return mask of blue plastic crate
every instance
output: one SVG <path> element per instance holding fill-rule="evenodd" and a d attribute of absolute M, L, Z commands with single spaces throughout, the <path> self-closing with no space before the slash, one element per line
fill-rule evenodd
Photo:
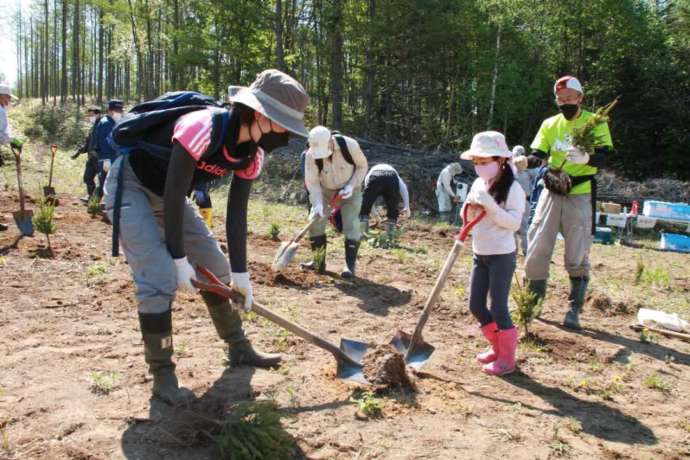
<path fill-rule="evenodd" d="M 690 236 L 680 234 L 666 233 L 661 233 L 660 248 L 662 249 L 679 252 L 690 253 Z"/>
<path fill-rule="evenodd" d="M 690 222 L 690 205 L 683 203 L 674 203 L 658 201 L 645 201 L 643 208 L 643 216 L 652 217 L 663 219 L 685 221 Z"/>

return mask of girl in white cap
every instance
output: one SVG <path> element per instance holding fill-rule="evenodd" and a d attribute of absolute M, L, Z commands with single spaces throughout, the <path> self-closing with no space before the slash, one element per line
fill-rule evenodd
<path fill-rule="evenodd" d="M 462 159 L 473 161 L 478 178 L 473 183 L 464 205 L 468 207 L 468 220 L 483 208 L 487 215 L 474 227 L 472 241 L 474 257 L 470 280 L 470 310 L 479 322 L 483 333 L 492 349 L 477 356 L 485 372 L 492 375 L 502 375 L 514 372 L 518 334 L 511 320 L 508 308 L 508 299 L 516 262 L 516 244 L 514 234 L 519 228 L 525 207 L 525 193 L 514 178 L 513 166 L 509 160 L 512 155 L 502 134 L 494 131 L 486 131 L 474 136 L 470 149 L 461 155 Z M 487 298 L 490 293 L 491 305 L 487 309 Z"/>

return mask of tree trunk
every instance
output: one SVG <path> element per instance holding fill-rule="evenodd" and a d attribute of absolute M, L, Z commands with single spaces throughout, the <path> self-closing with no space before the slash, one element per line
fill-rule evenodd
<path fill-rule="evenodd" d="M 78 105 L 80 104 L 79 96 L 80 84 L 80 0 L 74 0 L 75 4 L 73 18 L 73 26 L 72 33 L 73 37 L 72 48 L 72 94 L 73 98 Z"/>
<path fill-rule="evenodd" d="M 67 28 L 68 6 L 68 0 L 62 0 L 62 36 L 61 59 L 61 89 L 60 93 L 61 97 L 61 103 L 64 104 L 66 100 L 68 93 L 67 66 Z"/>
<path fill-rule="evenodd" d="M 276 0 L 275 19 L 275 28 L 276 50 L 276 64 L 278 70 L 285 71 L 284 53 L 283 30 L 282 0 Z"/>
<path fill-rule="evenodd" d="M 137 56 L 137 87 L 136 94 L 137 100 L 141 100 L 142 92 L 142 82 L 143 62 L 143 58 L 141 49 L 137 33 L 135 18 L 131 0 L 128 0 L 129 9 L 131 25 L 132 29 L 133 40 L 135 45 L 135 49 Z"/>
<path fill-rule="evenodd" d="M 331 89 L 332 112 L 333 116 L 332 124 L 334 129 L 338 130 L 342 130 L 342 107 L 343 93 L 342 95 L 343 70 L 342 66 L 343 62 L 343 38 L 342 33 L 343 11 L 343 0 L 333 0 L 333 7 L 332 35 L 331 40 L 331 73 L 330 77 Z"/>
<path fill-rule="evenodd" d="M 98 68 L 96 81 L 97 89 L 97 103 L 102 105 L 103 99 L 104 54 L 104 43 L 103 18 L 104 14 L 103 12 L 103 8 L 99 8 L 98 23 Z"/>
<path fill-rule="evenodd" d="M 489 110 L 487 120 L 486 128 L 488 131 L 492 127 L 495 103 L 497 80 L 498 82 L 499 70 L 498 71 L 499 62 L 500 44 L 502 27 L 499 23 L 496 36 L 495 57 L 494 69 L 493 74 L 491 91 L 491 95 L 489 103 Z"/>

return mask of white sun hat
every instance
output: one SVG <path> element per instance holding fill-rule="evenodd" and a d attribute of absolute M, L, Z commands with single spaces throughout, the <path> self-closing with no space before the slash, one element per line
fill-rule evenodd
<path fill-rule="evenodd" d="M 308 139 L 309 145 L 309 152 L 312 158 L 317 159 L 322 159 L 328 157 L 331 153 L 329 146 L 331 137 L 331 133 L 329 129 L 323 126 L 316 126 L 309 131 Z"/>
<path fill-rule="evenodd" d="M 461 159 L 466 160 L 471 160 L 475 157 L 482 157 L 484 158 L 497 157 L 512 158 L 512 153 L 508 148 L 503 134 L 495 131 L 486 131 L 476 134 L 473 138 L 470 149 L 461 154 Z"/>

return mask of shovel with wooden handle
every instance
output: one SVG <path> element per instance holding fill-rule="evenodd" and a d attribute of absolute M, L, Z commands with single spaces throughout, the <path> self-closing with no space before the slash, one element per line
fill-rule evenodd
<path fill-rule="evenodd" d="M 390 342 L 400 353 L 404 354 L 406 364 L 417 370 L 424 365 L 436 348 L 423 340 L 422 331 L 430 315 L 431 311 L 442 291 L 455 262 L 464 247 L 464 243 L 471 229 L 485 217 L 487 211 L 483 210 L 469 222 L 467 218 L 469 207 L 474 205 L 468 205 L 464 207 L 463 217 L 464 225 L 456 237 L 452 248 L 429 296 L 418 320 L 413 334 L 411 336 L 400 329 Z"/>
<path fill-rule="evenodd" d="M 56 192 L 52 185 L 54 162 L 55 157 L 58 147 L 56 144 L 51 144 L 51 159 L 49 175 L 49 181 L 48 186 L 43 186 L 43 192 L 45 200 L 51 204 L 55 206 L 59 206 L 59 201 L 56 196 Z"/>
<path fill-rule="evenodd" d="M 282 243 L 281 244 L 274 258 L 271 269 L 276 274 L 281 272 L 287 267 L 294 257 L 299 247 L 298 243 L 310 230 L 315 223 L 319 220 L 319 216 L 314 216 L 309 221 L 305 227 L 294 237 L 290 241 Z M 329 203 L 329 208 L 334 208 L 340 200 L 340 195 L 336 194 Z"/>
<path fill-rule="evenodd" d="M 329 341 L 309 331 L 298 324 L 294 323 L 254 301 L 252 307 L 253 312 L 282 327 L 312 344 L 331 353 L 337 361 L 337 378 L 363 384 L 370 384 L 364 377 L 362 359 L 368 344 L 361 342 L 342 338 L 340 347 Z M 236 303 L 243 304 L 244 300 L 242 295 L 220 281 L 212 272 L 201 266 L 197 265 L 196 270 L 210 281 L 206 283 L 191 279 L 192 284 L 198 289 L 216 294 L 220 296 L 231 300 Z M 343 344 L 345 340 L 350 346 L 357 345 L 356 353 L 352 353 L 353 348 L 349 348 Z"/>
<path fill-rule="evenodd" d="M 25 197 L 22 183 L 21 160 L 22 147 L 17 148 L 12 145 L 11 149 L 15 157 L 20 201 L 20 210 L 13 212 L 13 218 L 22 235 L 27 236 L 32 236 L 34 232 L 32 220 L 33 212 L 25 209 Z"/>

